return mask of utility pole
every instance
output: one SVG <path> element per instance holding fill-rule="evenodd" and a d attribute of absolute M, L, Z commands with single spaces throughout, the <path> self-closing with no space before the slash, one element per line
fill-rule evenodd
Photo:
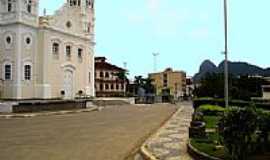
<path fill-rule="evenodd" d="M 157 56 L 161 55 L 160 54 L 156 52 L 157 53 L 151 53 L 153 54 L 154 62 L 154 67 L 153 68 L 155 73 L 157 70 Z"/>
<path fill-rule="evenodd" d="M 225 77 L 224 81 L 225 81 L 224 87 L 225 101 L 225 105 L 227 109 L 229 106 L 229 93 L 228 76 L 228 15 L 227 0 L 224 0 L 224 21 L 225 37 L 225 49 L 224 56 L 225 54 L 224 70 L 224 79 Z"/>

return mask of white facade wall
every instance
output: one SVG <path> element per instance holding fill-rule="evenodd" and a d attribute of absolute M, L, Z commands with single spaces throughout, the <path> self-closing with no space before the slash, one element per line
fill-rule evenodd
<path fill-rule="evenodd" d="M 45 99 L 65 97 L 68 98 L 74 98 L 79 91 L 88 96 L 94 96 L 94 9 L 86 6 L 84 0 L 80 6 L 69 6 L 68 2 L 53 15 L 49 16 L 38 17 L 38 0 L 34 1 L 32 13 L 27 13 L 24 2 L 19 0 L 14 3 L 12 12 L 7 12 L 7 0 L 2 0 L 0 3 L 0 77 L 0 94 L 1 98 L 10 99 L 29 99 L 36 98 Z M 5 65 L 9 63 L 12 67 L 12 73 L 10 81 L 5 79 Z M 24 66 L 31 65 L 31 79 L 26 81 Z M 59 44 L 58 54 L 53 54 L 52 44 L 55 42 Z M 66 49 L 67 44 L 71 46 L 71 58 L 67 58 Z M 82 59 L 78 55 L 78 49 L 82 48 Z M 11 43 L 7 45 L 7 37 L 11 38 Z M 90 29 L 88 24 L 91 24 Z M 69 27 L 67 23 L 71 24 Z M 64 90 L 65 95 L 62 94 Z"/>

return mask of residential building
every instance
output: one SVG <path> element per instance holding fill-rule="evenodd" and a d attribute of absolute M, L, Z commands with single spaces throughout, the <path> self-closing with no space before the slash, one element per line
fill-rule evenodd
<path fill-rule="evenodd" d="M 94 28 L 95 17 L 94 14 L 94 0 L 69 0 L 59 9 L 52 15 L 46 15 L 46 9 L 43 16 L 39 16 L 39 0 L 0 0 L 0 65 L 2 69 L 0 70 L 1 80 L 1 97 L 7 99 L 48 99 L 60 97 L 70 99 L 74 98 L 78 93 L 90 96 L 94 96 Z"/>
<path fill-rule="evenodd" d="M 107 62 L 105 57 L 96 57 L 95 60 L 95 82 L 96 96 L 99 97 L 118 97 L 125 96 L 125 94 L 127 82 L 125 79 L 121 79 L 121 77 L 119 77 L 119 73 L 123 73 L 127 71 L 126 70 L 122 68 Z"/>
<path fill-rule="evenodd" d="M 263 87 L 262 85 L 263 99 L 270 99 L 270 85 L 264 85 Z"/>
<path fill-rule="evenodd" d="M 161 96 L 173 96 L 175 100 L 177 100 L 184 96 L 186 92 L 186 73 L 183 71 L 173 71 L 173 69 L 169 68 L 166 69 L 166 70 L 162 72 L 154 73 L 149 74 L 149 78 L 153 80 L 152 84 L 155 86 L 156 91 L 156 95 Z"/>

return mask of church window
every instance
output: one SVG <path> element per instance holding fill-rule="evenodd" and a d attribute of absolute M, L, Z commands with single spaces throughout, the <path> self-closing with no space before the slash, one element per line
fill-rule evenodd
<path fill-rule="evenodd" d="M 53 53 L 54 54 L 58 54 L 59 52 L 59 44 L 57 43 L 53 43 L 52 49 Z"/>
<path fill-rule="evenodd" d="M 11 64 L 6 64 L 4 67 L 4 73 L 5 71 L 4 78 L 6 80 L 11 80 L 12 78 L 12 68 Z"/>
<path fill-rule="evenodd" d="M 32 12 L 32 0 L 28 0 L 27 7 L 27 12 L 30 13 Z"/>
<path fill-rule="evenodd" d="M 70 21 L 69 20 L 66 24 L 66 26 L 67 28 L 71 28 L 72 25 Z"/>
<path fill-rule="evenodd" d="M 31 65 L 27 64 L 28 65 L 24 65 L 24 79 L 27 80 L 31 80 L 31 68 L 32 70 Z"/>
<path fill-rule="evenodd" d="M 91 23 L 88 23 L 87 26 L 87 32 L 90 33 L 91 31 Z"/>
<path fill-rule="evenodd" d="M 7 44 L 11 44 L 11 40 L 12 41 L 10 36 L 7 36 L 6 39 Z"/>
<path fill-rule="evenodd" d="M 31 38 L 29 37 L 27 37 L 26 40 L 25 40 L 27 45 L 30 45 L 31 43 Z"/>
<path fill-rule="evenodd" d="M 8 0 L 7 8 L 8 12 L 11 12 L 12 10 L 12 0 Z"/>
<path fill-rule="evenodd" d="M 67 57 L 71 57 L 71 46 L 66 46 L 66 55 Z"/>
<path fill-rule="evenodd" d="M 78 0 L 78 6 L 81 6 L 81 0 Z"/>

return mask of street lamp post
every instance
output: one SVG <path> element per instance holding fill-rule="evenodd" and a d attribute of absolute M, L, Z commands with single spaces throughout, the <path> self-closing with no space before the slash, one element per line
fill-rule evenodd
<path fill-rule="evenodd" d="M 224 55 L 225 53 L 224 69 L 224 79 L 225 77 L 224 82 L 225 80 L 224 89 L 225 99 L 225 103 L 226 109 L 229 105 L 229 93 L 228 76 L 228 21 L 227 4 L 227 0 L 224 0 L 224 21 L 225 37 L 225 50 Z"/>

